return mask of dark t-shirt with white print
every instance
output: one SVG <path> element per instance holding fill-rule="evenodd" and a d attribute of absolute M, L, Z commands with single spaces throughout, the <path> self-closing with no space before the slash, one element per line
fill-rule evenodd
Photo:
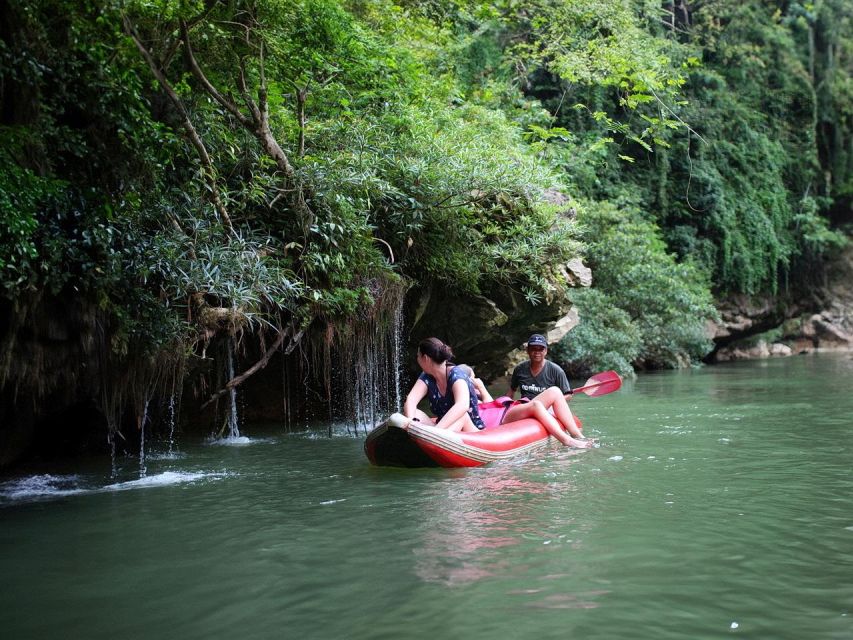
<path fill-rule="evenodd" d="M 513 390 L 520 389 L 521 397 L 531 399 L 540 393 L 553 386 L 558 386 L 565 395 L 571 388 L 566 375 L 562 368 L 549 360 L 545 360 L 543 370 L 534 377 L 531 372 L 531 364 L 529 360 L 518 365 L 513 371 L 510 386 Z"/>

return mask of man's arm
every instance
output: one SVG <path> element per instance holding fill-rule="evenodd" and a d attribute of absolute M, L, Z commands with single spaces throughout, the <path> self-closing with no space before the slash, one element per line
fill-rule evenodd
<path fill-rule="evenodd" d="M 564 370 L 560 366 L 555 363 L 551 362 L 555 376 L 555 385 L 559 387 L 563 394 L 569 399 L 572 397 L 573 393 L 572 389 Z"/>
<path fill-rule="evenodd" d="M 518 375 L 519 370 L 519 366 L 516 366 L 513 371 L 511 377 L 509 391 L 505 394 L 509 397 L 514 399 L 515 393 L 519 386 Z"/>

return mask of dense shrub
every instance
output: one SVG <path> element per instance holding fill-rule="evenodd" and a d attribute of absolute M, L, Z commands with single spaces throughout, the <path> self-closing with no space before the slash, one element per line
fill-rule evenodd
<path fill-rule="evenodd" d="M 609 203 L 588 203 L 578 216 L 583 228 L 582 237 L 588 245 L 588 261 L 594 273 L 593 287 L 588 291 L 578 291 L 572 295 L 581 317 L 581 325 L 568 334 L 554 351 L 554 355 L 567 363 L 577 373 L 610 368 L 626 373 L 633 368 L 672 368 L 696 362 L 709 352 L 712 343 L 705 334 L 706 321 L 716 316 L 706 274 L 690 262 L 679 262 L 668 252 L 657 227 L 629 204 L 621 208 Z"/>

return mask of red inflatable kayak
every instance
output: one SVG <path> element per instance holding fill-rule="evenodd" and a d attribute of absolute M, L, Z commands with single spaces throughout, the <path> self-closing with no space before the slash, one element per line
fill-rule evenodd
<path fill-rule="evenodd" d="M 418 467 L 476 467 L 498 460 L 507 459 L 539 448 L 548 444 L 549 434 L 538 420 L 528 418 L 505 424 L 499 424 L 508 403 L 513 401 L 500 398 L 492 402 L 480 405 L 480 414 L 487 427 L 478 432 L 453 432 L 415 421 L 410 421 L 398 412 L 368 433 L 363 449 L 371 463 L 378 466 Z"/>
<path fill-rule="evenodd" d="M 542 424 L 531 418 L 500 424 L 508 407 L 519 402 L 505 396 L 479 406 L 479 413 L 486 426 L 483 431 L 468 433 L 451 432 L 415 421 L 410 421 L 398 412 L 368 433 L 363 449 L 371 463 L 380 466 L 419 467 L 474 467 L 526 453 L 547 444 L 550 435 Z M 621 387 L 622 379 L 616 371 L 610 370 L 594 375 L 581 387 L 574 389 L 573 393 L 583 393 L 591 397 L 612 393 Z M 581 421 L 575 417 L 579 427 Z"/>

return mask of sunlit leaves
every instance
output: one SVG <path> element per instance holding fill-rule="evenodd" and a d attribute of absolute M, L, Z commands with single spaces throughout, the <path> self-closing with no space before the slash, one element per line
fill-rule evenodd
<path fill-rule="evenodd" d="M 506 5 L 508 29 L 523 32 L 523 40 L 512 50 L 529 74 L 538 66 L 553 74 L 573 96 L 568 99 L 586 98 L 586 90 L 593 88 L 612 88 L 616 103 L 628 111 L 620 116 L 622 126 L 629 127 L 630 113 L 651 106 L 653 114 L 675 103 L 685 79 L 673 61 L 672 43 L 655 35 L 646 25 L 648 8 L 630 0 L 614 2 L 589 2 L 585 0 L 565 0 L 558 2 L 537 2 L 529 11 L 516 8 L 510 2 Z M 653 141 L 658 127 L 650 123 L 651 130 L 633 134 L 633 138 Z M 590 109 L 591 116 L 597 112 Z"/>
<path fill-rule="evenodd" d="M 221 243 L 222 229 L 203 220 L 193 220 L 186 233 L 167 231 L 147 239 L 144 244 L 128 249 L 130 275 L 139 277 L 142 284 L 155 283 L 169 299 L 180 303 L 193 293 L 201 293 L 214 305 L 232 308 L 251 322 L 264 322 L 273 308 L 293 308 L 303 289 L 303 285 L 287 264 L 270 238 L 239 235 L 227 244 Z"/>

